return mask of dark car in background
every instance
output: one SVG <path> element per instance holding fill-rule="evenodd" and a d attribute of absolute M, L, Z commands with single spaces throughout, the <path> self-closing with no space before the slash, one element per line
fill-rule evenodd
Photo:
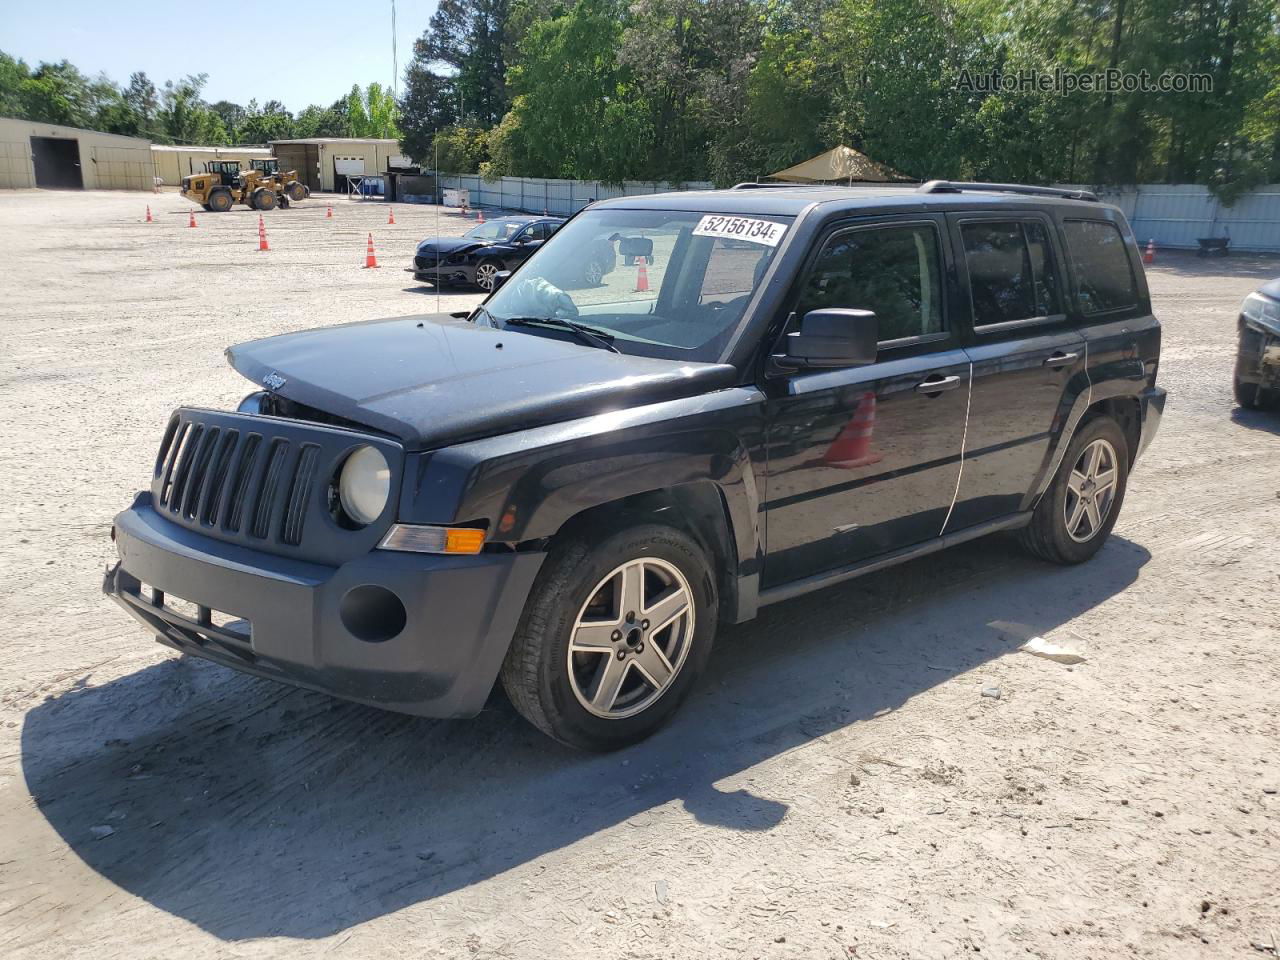
<path fill-rule="evenodd" d="M 437 284 L 458 284 L 475 285 L 488 292 L 495 288 L 495 279 L 500 272 L 512 270 L 522 263 L 565 223 L 563 217 L 509 216 L 478 223 L 460 237 L 436 237 L 423 240 L 417 247 L 413 267 L 406 269 L 419 281 Z"/>
<path fill-rule="evenodd" d="M 1244 300 L 1237 320 L 1239 339 L 1233 386 L 1236 400 L 1240 406 L 1250 409 L 1275 407 L 1280 399 L 1280 277 L 1266 283 Z"/>

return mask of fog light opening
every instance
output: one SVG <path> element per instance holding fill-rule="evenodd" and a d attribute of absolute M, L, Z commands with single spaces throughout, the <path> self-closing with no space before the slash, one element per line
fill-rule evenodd
<path fill-rule="evenodd" d="M 339 614 L 345 628 L 358 639 L 372 643 L 384 642 L 398 636 L 406 626 L 407 616 L 403 602 L 391 591 L 378 585 L 363 585 L 352 589 L 346 593 L 340 604 Z"/>

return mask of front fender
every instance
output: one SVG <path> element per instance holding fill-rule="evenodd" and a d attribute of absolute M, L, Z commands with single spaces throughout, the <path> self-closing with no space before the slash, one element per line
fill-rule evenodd
<path fill-rule="evenodd" d="M 713 482 L 722 495 L 740 577 L 756 573 L 763 550 L 759 517 L 761 494 L 751 451 L 760 449 L 763 432 L 763 395 L 753 387 L 736 387 L 698 396 L 651 404 L 465 443 L 419 455 L 406 475 L 399 512 L 401 522 L 432 524 L 487 522 L 490 543 L 514 544 L 551 537 L 578 513 L 636 495 L 696 483 Z"/>

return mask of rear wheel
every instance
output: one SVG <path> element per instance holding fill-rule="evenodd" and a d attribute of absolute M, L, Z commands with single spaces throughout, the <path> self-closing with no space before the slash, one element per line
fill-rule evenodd
<path fill-rule="evenodd" d="M 1259 390 L 1256 384 L 1242 382 L 1237 375 L 1233 380 L 1233 392 L 1237 405 L 1247 409 L 1256 409 L 1260 406 L 1258 399 Z"/>
<path fill-rule="evenodd" d="M 277 203 L 277 199 L 274 192 L 265 188 L 260 188 L 252 194 L 252 206 L 260 211 L 269 211 L 275 208 Z"/>
<path fill-rule="evenodd" d="M 1117 519 L 1126 490 L 1129 455 L 1125 435 L 1116 422 L 1108 417 L 1100 417 L 1086 423 L 1074 437 L 1052 482 L 1037 506 L 1030 524 L 1020 532 L 1023 546 L 1042 559 L 1061 564 L 1076 564 L 1091 558 L 1107 539 Z"/>
<path fill-rule="evenodd" d="M 554 547 L 537 579 L 501 672 L 502 684 L 516 709 L 543 732 L 569 745 L 590 750 L 618 749 L 644 739 L 666 722 L 689 693 L 709 656 L 716 625 L 716 603 L 709 563 L 700 547 L 688 535 L 669 527 L 646 524 L 627 528 L 596 542 L 578 538 Z"/>
<path fill-rule="evenodd" d="M 231 195 L 227 190 L 219 190 L 210 195 L 206 208 L 212 212 L 228 212 L 232 207 L 233 203 Z"/>
<path fill-rule="evenodd" d="M 306 196 L 306 189 L 300 182 L 294 181 L 287 188 L 286 193 L 292 201 L 297 202 L 303 200 Z"/>

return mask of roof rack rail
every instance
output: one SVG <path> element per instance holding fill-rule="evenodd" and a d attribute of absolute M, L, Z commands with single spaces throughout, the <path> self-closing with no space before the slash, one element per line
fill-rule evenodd
<path fill-rule="evenodd" d="M 917 193 L 955 193 L 969 191 L 1003 192 L 1036 196 L 1047 196 L 1070 199 L 1098 202 L 1098 197 L 1090 191 L 1026 185 L 977 182 L 960 182 L 941 180 L 932 180 L 917 186 Z"/>
<path fill-rule="evenodd" d="M 828 184 L 812 183 L 778 182 L 742 182 L 734 185 L 731 189 L 735 190 L 756 189 L 785 188 L 817 188 L 830 186 Z"/>

